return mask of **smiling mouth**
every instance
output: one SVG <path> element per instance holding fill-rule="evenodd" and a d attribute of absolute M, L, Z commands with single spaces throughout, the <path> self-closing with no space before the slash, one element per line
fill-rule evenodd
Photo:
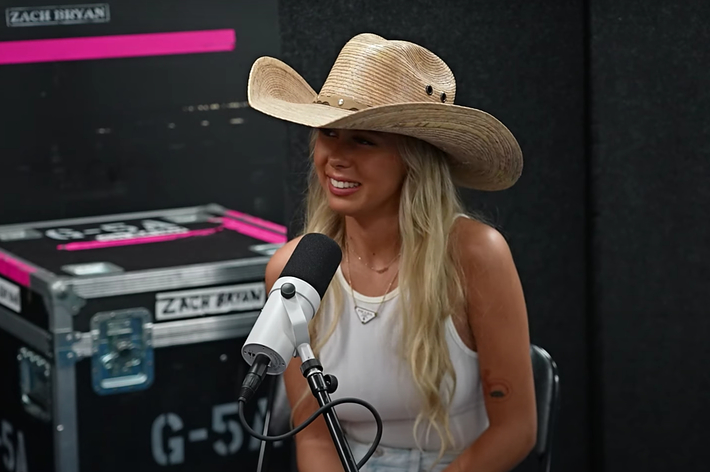
<path fill-rule="evenodd" d="M 335 179 L 331 178 L 328 179 L 333 187 L 343 189 L 359 187 L 361 184 L 357 182 L 353 182 L 339 181 Z"/>

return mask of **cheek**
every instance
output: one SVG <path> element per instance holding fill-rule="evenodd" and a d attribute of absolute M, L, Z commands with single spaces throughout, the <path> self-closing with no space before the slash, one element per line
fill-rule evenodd
<path fill-rule="evenodd" d="M 318 176 L 322 179 L 324 175 L 326 163 L 327 163 L 327 159 L 325 158 L 325 154 L 321 147 L 319 150 L 319 146 L 314 147 L 313 160 L 313 164 L 317 172 Z"/>
<path fill-rule="evenodd" d="M 384 184 L 392 190 L 396 190 L 400 189 L 404 182 L 406 175 L 406 169 L 401 159 L 397 156 L 393 156 L 387 158 L 380 166 L 378 170 L 378 175 L 388 183 Z"/>
<path fill-rule="evenodd" d="M 323 151 L 321 146 L 320 146 L 317 141 L 314 147 L 313 154 L 313 156 L 314 162 L 316 166 L 323 166 L 325 160 Z"/>

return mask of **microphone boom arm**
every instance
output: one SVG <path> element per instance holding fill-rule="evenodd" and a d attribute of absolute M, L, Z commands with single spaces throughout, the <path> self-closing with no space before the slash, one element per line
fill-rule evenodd
<path fill-rule="evenodd" d="M 309 345 L 310 341 L 310 337 L 308 327 L 308 319 L 295 295 L 295 288 L 293 284 L 289 283 L 285 283 L 280 287 L 282 304 L 289 318 L 292 330 L 289 334 L 294 345 L 297 349 L 304 344 Z M 294 357 L 297 354 L 295 350 Z M 309 299 L 305 298 L 306 302 Z"/>

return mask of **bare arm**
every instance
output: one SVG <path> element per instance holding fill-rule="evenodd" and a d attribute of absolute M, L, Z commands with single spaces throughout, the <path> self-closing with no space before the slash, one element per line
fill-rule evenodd
<path fill-rule="evenodd" d="M 475 336 L 486 408 L 490 424 L 489 428 L 447 468 L 446 472 L 474 471 L 479 472 L 508 472 L 527 456 L 535 444 L 537 425 L 534 384 L 532 370 L 527 315 L 521 284 L 508 246 L 504 238 L 494 229 L 474 221 L 467 221 L 460 234 L 461 248 L 468 295 L 467 306 L 469 323 Z"/>
<path fill-rule="evenodd" d="M 320 417 L 295 436 L 297 465 L 300 472 L 334 472 L 343 471 L 340 460 L 331 438 L 323 417 Z M 317 401 L 310 392 L 308 385 L 300 371 L 300 359 L 294 358 L 289 364 L 283 375 L 287 396 L 293 412 L 293 425 L 299 425 L 307 419 L 318 407 Z M 265 279 L 267 294 L 278 278 L 300 239 L 296 238 L 286 244 L 275 253 L 267 265 Z M 305 394 L 303 401 L 299 402 Z"/>

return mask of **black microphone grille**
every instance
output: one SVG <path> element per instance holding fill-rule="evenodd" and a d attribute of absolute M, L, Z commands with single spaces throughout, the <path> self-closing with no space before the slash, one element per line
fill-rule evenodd
<path fill-rule="evenodd" d="M 342 252 L 338 244 L 332 239 L 325 235 L 318 233 L 308 233 L 302 237 L 291 256 L 282 270 L 281 277 L 289 276 L 298 278 L 310 284 L 319 294 L 322 299 L 342 259 Z"/>

